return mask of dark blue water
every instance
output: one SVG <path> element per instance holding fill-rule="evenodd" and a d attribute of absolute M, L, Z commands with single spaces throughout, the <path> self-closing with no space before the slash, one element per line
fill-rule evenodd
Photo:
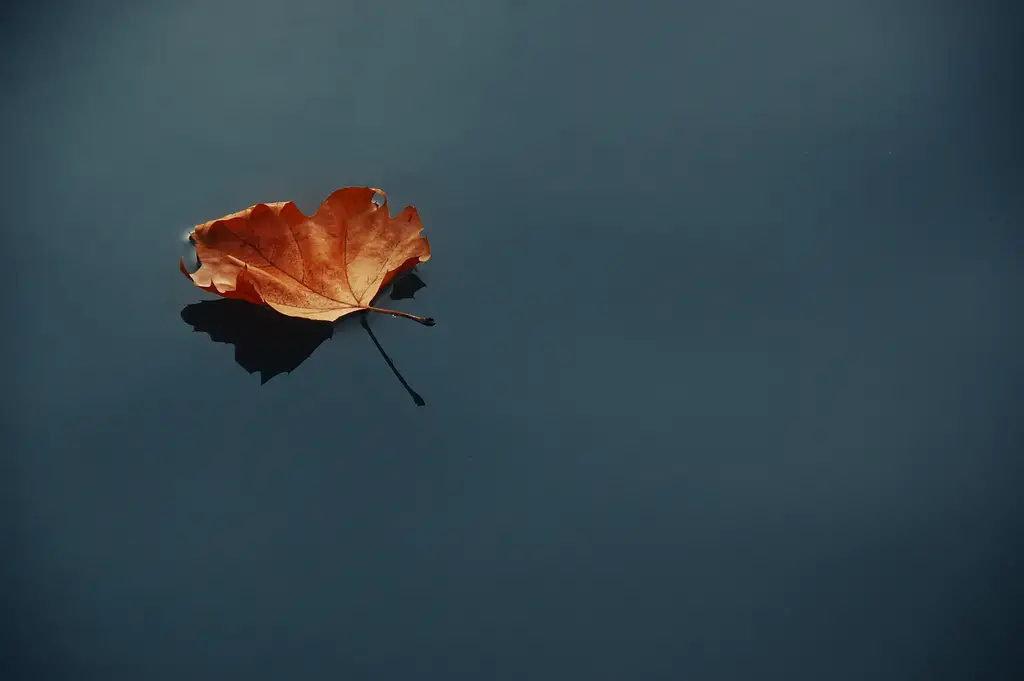
<path fill-rule="evenodd" d="M 1021 594 L 1021 232 L 1021 137 L 1015 114 L 1016 22 L 994 2 L 953 5 L 905 2 L 453 2 L 183 2 L 9 6 L 3 13 L 4 370 L 0 590 L 2 679 L 788 679 L 1015 679 Z M 181 310 L 208 298 L 177 271 L 182 234 L 191 226 L 262 201 L 296 200 L 307 213 L 332 191 L 350 184 L 385 188 L 394 212 L 417 206 L 434 250 L 415 297 L 384 303 L 438 320 L 433 328 L 381 315 L 369 320 L 376 340 L 425 407 L 418 408 L 356 318 L 300 350 L 293 371 L 249 372 L 271 332 L 240 331 L 256 359 L 191 328 Z"/>

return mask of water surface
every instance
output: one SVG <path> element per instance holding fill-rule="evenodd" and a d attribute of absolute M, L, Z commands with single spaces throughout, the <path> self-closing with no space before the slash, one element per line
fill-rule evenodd
<path fill-rule="evenodd" d="M 441 3 L 188 2 L 5 9 L 3 50 L 8 379 L 3 408 L 3 677 L 9 679 L 832 679 L 1010 678 L 1019 658 L 1011 632 L 1020 619 L 1020 353 L 1020 135 L 1012 124 L 1013 22 L 988 2 L 953 10 L 908 2 L 638 3 L 453 1 Z M 262 381 L 235 361 L 235 348 L 192 330 L 181 310 L 207 298 L 176 269 L 184 229 L 260 201 L 294 200 L 308 213 L 336 187 L 363 184 L 387 189 L 393 214 L 409 203 L 419 208 L 435 255 L 419 272 L 426 286 L 393 306 L 438 319 L 435 328 L 382 316 L 370 320 L 378 342 L 427 406 L 417 408 L 356 319 L 341 324 L 292 370 Z"/>

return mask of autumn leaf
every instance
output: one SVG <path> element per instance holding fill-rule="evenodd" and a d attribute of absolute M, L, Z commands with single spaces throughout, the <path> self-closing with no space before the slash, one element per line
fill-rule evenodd
<path fill-rule="evenodd" d="M 355 311 L 374 311 L 408 318 L 432 326 L 433 319 L 371 306 L 374 299 L 395 277 L 430 259 L 430 247 L 415 207 L 408 206 L 396 218 L 390 216 L 384 191 L 368 187 L 348 187 L 333 192 L 310 218 L 302 213 L 293 202 L 262 203 L 195 227 L 189 238 L 195 247 L 200 266 L 194 273 L 189 273 L 182 258 L 180 269 L 196 286 L 222 296 L 267 305 L 285 315 L 331 322 Z"/>

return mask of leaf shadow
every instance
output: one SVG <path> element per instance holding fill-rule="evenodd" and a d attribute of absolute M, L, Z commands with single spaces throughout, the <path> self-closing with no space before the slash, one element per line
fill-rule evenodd
<path fill-rule="evenodd" d="M 268 307 L 234 299 L 221 298 L 186 305 L 181 311 L 182 320 L 192 326 L 194 331 L 207 333 L 212 341 L 235 345 L 235 361 L 249 373 L 261 373 L 261 386 L 279 374 L 293 371 L 314 352 L 319 345 L 333 336 L 334 329 L 331 323 L 285 316 Z"/>
<path fill-rule="evenodd" d="M 393 300 L 398 300 L 414 298 L 416 292 L 422 288 L 427 286 L 418 275 L 411 271 L 396 278 L 392 286 L 390 297 Z"/>
<path fill-rule="evenodd" d="M 291 317 L 279 313 L 269 307 L 235 299 L 220 298 L 186 305 L 180 312 L 181 318 L 197 332 L 207 333 L 212 341 L 235 345 L 235 361 L 250 374 L 259 372 L 261 386 L 280 374 L 293 372 L 324 342 L 338 332 L 348 332 L 347 317 L 334 323 Z M 372 332 L 366 319 L 366 313 L 361 313 L 361 324 L 397 378 L 418 406 L 425 406 L 425 401 L 406 381 Z M 391 294 L 392 299 L 411 298 L 416 291 L 426 286 L 415 274 L 409 273 L 395 281 Z"/>

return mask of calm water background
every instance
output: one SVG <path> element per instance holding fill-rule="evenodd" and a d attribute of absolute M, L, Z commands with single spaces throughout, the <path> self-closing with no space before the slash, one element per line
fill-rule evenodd
<path fill-rule="evenodd" d="M 1019 679 L 1021 584 L 1021 226 L 1018 20 L 995 2 L 497 2 L 184 2 L 11 5 L 3 10 L 3 216 L 6 246 L 0 595 L 3 679 Z M 294 199 L 308 212 L 338 186 L 383 186 L 396 213 L 408 203 L 419 207 L 435 254 L 421 273 L 428 287 L 395 306 L 439 320 L 432 329 L 394 318 L 373 319 L 375 334 L 427 407 L 416 408 L 358 324 L 347 325 L 297 369 L 264 384 L 233 361 L 233 350 L 182 323 L 181 307 L 206 297 L 177 272 L 182 233 L 193 224 L 263 201 Z"/>

